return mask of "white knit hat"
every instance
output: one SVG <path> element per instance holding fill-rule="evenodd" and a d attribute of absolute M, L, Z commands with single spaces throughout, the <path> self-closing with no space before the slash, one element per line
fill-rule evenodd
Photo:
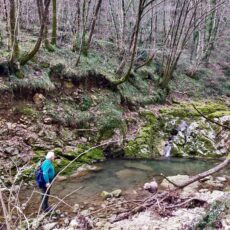
<path fill-rule="evenodd" d="M 46 159 L 50 159 L 49 160 L 54 158 L 55 156 L 54 152 L 53 151 L 49 151 L 46 156 Z"/>

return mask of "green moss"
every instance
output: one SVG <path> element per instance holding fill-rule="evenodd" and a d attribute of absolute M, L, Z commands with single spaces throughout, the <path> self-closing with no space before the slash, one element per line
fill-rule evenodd
<path fill-rule="evenodd" d="M 90 112 L 86 111 L 81 111 L 79 108 L 78 104 L 72 102 L 72 103 L 63 102 L 59 103 L 54 103 L 50 101 L 47 101 L 45 107 L 47 111 L 47 115 L 51 117 L 53 121 L 53 122 L 69 127 L 75 127 L 88 128 L 89 126 L 89 122 L 93 120 L 94 116 Z"/>
<path fill-rule="evenodd" d="M 171 155 L 175 157 L 181 157 L 185 156 L 185 154 L 183 150 L 184 149 L 179 146 L 175 144 L 173 144 L 171 152 Z"/>
<path fill-rule="evenodd" d="M 114 132 L 116 128 L 121 129 L 123 132 L 125 125 L 125 124 L 123 120 L 122 112 L 118 107 L 111 103 L 107 104 L 102 104 L 99 106 L 100 114 L 100 115 L 97 120 L 97 126 L 99 130 L 99 139 L 107 139 L 113 136 Z"/>
<path fill-rule="evenodd" d="M 207 229 L 214 229 L 216 228 L 215 223 L 220 217 L 221 215 L 225 210 L 230 208 L 230 203 L 229 201 L 222 203 L 218 201 L 211 205 L 211 206 L 207 213 L 203 219 L 198 225 L 197 228 L 198 230 Z"/>
<path fill-rule="evenodd" d="M 127 145 L 126 145 L 124 149 L 126 158 L 152 158 L 156 155 L 157 151 L 156 147 L 156 143 L 158 140 L 156 132 L 157 132 L 154 126 L 149 125 L 141 129 L 137 136 L 134 140 L 129 141 Z"/>
<path fill-rule="evenodd" d="M 230 116 L 230 110 L 226 110 L 228 111 L 219 111 L 212 113 L 208 116 L 210 119 L 217 118 L 224 116 Z"/>
<path fill-rule="evenodd" d="M 97 161 L 101 161 L 105 160 L 105 158 L 102 149 L 98 148 L 94 148 L 96 149 L 93 149 L 88 152 L 80 157 L 77 161 L 90 164 L 91 163 Z M 65 153 L 59 153 L 60 156 L 63 156 L 70 159 L 74 159 L 75 158 L 92 147 L 90 145 L 80 144 L 79 144 L 77 148 L 72 151 L 69 151 Z"/>
<path fill-rule="evenodd" d="M 35 108 L 30 105 L 26 104 L 19 104 L 15 107 L 14 112 L 14 113 L 23 115 L 28 117 L 29 118 L 36 118 L 38 116 L 38 112 Z"/>
<path fill-rule="evenodd" d="M 97 149 L 94 149 L 90 151 L 86 154 L 82 156 L 79 160 L 80 161 L 84 163 L 91 163 L 97 161 L 101 161 L 105 160 L 105 158 L 103 152 L 100 148 L 95 148 Z"/>
<path fill-rule="evenodd" d="M 56 156 L 60 156 L 62 153 L 62 149 L 60 148 L 56 148 L 55 147 L 54 152 Z"/>
<path fill-rule="evenodd" d="M 33 158 L 33 162 L 37 163 L 38 162 L 44 160 L 42 159 L 46 159 L 45 158 L 46 151 L 41 149 L 36 149 L 34 150 L 35 154 Z"/>
<path fill-rule="evenodd" d="M 25 168 L 18 177 L 17 180 L 17 182 L 22 181 L 22 180 L 26 182 L 28 182 L 32 180 L 34 180 L 35 170 L 35 165 L 34 167 L 32 166 L 28 167 L 30 168 Z"/>
<path fill-rule="evenodd" d="M 58 173 L 66 167 L 70 162 L 70 161 L 64 158 L 60 158 L 60 159 L 55 160 L 54 165 L 56 172 Z M 80 167 L 83 164 L 80 162 L 76 162 L 78 161 L 71 163 L 70 166 L 69 166 L 63 171 L 62 175 L 71 175 L 75 170 L 76 172 L 76 169 Z"/>
<path fill-rule="evenodd" d="M 25 77 L 22 79 L 20 79 L 12 75 L 10 77 L 10 81 L 9 85 L 12 90 L 19 90 L 23 92 L 28 91 L 28 92 L 40 90 L 43 90 L 47 92 L 55 89 L 55 87 L 53 83 L 51 81 L 47 72 L 43 70 L 43 72 L 38 76 L 30 74 L 36 71 L 27 67 L 29 69 L 24 70 Z"/>
<path fill-rule="evenodd" d="M 141 116 L 147 120 L 149 124 L 153 124 L 151 125 L 157 124 L 158 121 L 157 118 L 153 112 L 148 110 L 145 110 L 140 112 L 140 116 Z"/>
<path fill-rule="evenodd" d="M 42 68 L 49 68 L 50 67 L 50 63 L 46 62 L 41 62 L 40 65 Z"/>
<path fill-rule="evenodd" d="M 172 107 L 171 107 L 160 109 L 160 112 L 162 116 L 167 116 L 185 118 L 200 117 L 200 114 L 195 110 L 191 104 L 186 103 L 182 103 L 182 104 Z M 200 112 L 205 115 L 208 115 L 213 113 L 219 111 L 227 110 L 227 106 L 225 104 L 221 102 L 210 101 L 208 102 L 195 102 L 193 103 Z"/>
<path fill-rule="evenodd" d="M 85 111 L 89 110 L 92 105 L 92 101 L 91 97 L 87 96 L 89 95 L 85 95 L 82 97 L 82 101 L 80 105 L 80 109 L 83 111 Z"/>

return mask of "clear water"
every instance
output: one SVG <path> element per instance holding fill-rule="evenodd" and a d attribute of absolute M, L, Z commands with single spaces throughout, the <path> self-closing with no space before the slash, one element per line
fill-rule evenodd
<path fill-rule="evenodd" d="M 73 178 L 60 182 L 55 182 L 51 190 L 52 195 L 56 195 L 61 198 L 72 192 L 76 189 L 82 187 L 80 190 L 68 197 L 65 201 L 70 204 L 93 201 L 99 197 L 101 192 L 105 190 L 109 192 L 116 189 L 121 189 L 126 192 L 135 190 L 146 182 L 150 181 L 155 175 L 163 173 L 165 175 L 175 175 L 179 174 L 194 175 L 212 167 L 218 162 L 214 161 L 185 159 L 171 159 L 157 160 L 114 160 L 108 161 L 98 164 L 103 170 L 96 172 L 92 172 L 80 178 Z M 38 196 L 33 200 L 39 203 L 40 197 Z M 230 169 L 227 169 L 223 174 L 228 174 Z M 160 177 L 155 176 L 156 180 L 160 180 Z"/>

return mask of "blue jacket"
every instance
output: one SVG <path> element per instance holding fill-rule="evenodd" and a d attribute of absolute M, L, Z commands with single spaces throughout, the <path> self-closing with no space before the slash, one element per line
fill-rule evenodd
<path fill-rule="evenodd" d="M 47 159 L 42 163 L 41 169 L 42 168 L 44 180 L 45 180 L 46 184 L 49 183 L 51 183 L 55 176 L 55 172 L 54 167 L 51 161 Z"/>

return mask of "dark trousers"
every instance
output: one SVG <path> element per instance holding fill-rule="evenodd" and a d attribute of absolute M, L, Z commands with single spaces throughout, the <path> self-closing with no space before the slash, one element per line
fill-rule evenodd
<path fill-rule="evenodd" d="M 42 207 L 43 211 L 48 211 L 49 207 L 48 201 L 50 192 L 50 189 L 47 190 L 47 188 L 43 188 L 42 191 L 43 195 L 42 193 L 41 203 L 42 201 Z"/>

